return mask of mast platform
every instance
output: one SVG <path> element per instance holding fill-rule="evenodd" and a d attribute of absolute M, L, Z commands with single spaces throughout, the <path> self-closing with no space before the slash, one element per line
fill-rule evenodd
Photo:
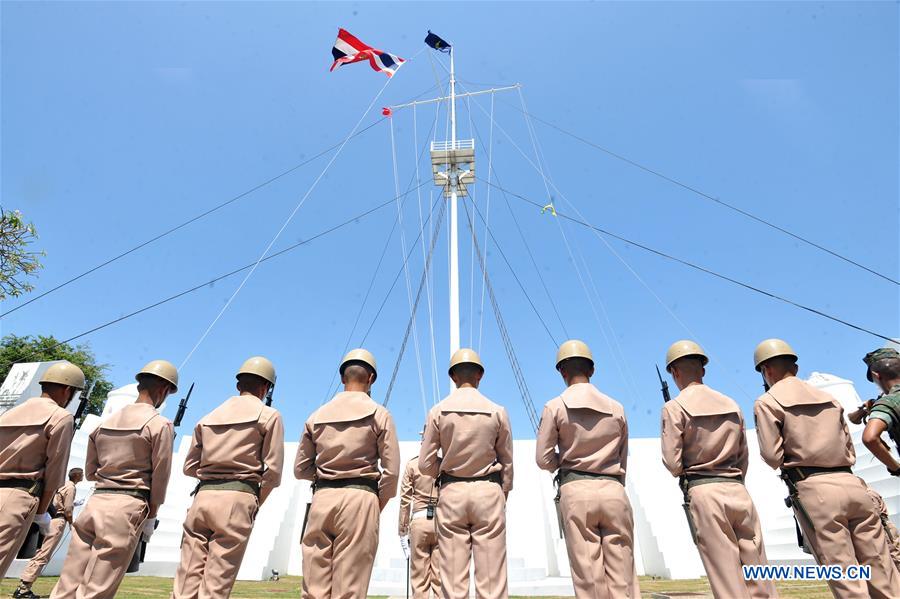
<path fill-rule="evenodd" d="M 451 197 L 453 192 L 452 177 L 456 175 L 456 192 L 458 196 L 468 196 L 467 187 L 475 182 L 475 146 L 474 139 L 451 141 L 432 141 L 430 155 L 435 186 L 442 187 L 444 197 Z"/>

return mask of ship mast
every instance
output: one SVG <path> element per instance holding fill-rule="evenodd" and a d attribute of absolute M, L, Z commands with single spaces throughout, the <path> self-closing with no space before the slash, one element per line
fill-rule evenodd
<path fill-rule="evenodd" d="M 458 163 L 451 161 L 449 176 L 450 191 L 449 270 L 449 324 L 450 356 L 460 348 L 459 297 L 458 225 Z M 456 151 L 456 108 L 454 52 L 451 46 L 450 55 L 450 105 L 451 149 Z"/>
<path fill-rule="evenodd" d="M 392 106 L 392 110 L 433 103 L 449 102 L 450 122 L 450 139 L 442 141 L 431 141 L 430 151 L 434 184 L 442 189 L 444 196 L 449 202 L 449 290 L 448 297 L 449 319 L 449 350 L 451 355 L 460 348 L 459 259 L 458 236 L 458 199 L 467 197 L 469 186 L 475 183 L 475 139 L 458 139 L 457 133 L 456 102 L 458 98 L 475 96 L 519 89 L 519 84 L 459 94 L 456 90 L 455 57 L 454 47 L 450 47 L 450 95 L 424 100 L 420 100 Z"/>
<path fill-rule="evenodd" d="M 448 100 L 450 107 L 450 132 L 451 136 L 449 141 L 432 141 L 431 146 L 432 167 L 435 185 L 440 186 L 449 203 L 449 292 L 448 296 L 450 355 L 460 348 L 459 266 L 458 229 L 458 203 L 460 198 L 468 195 L 468 186 L 474 183 L 474 139 L 459 140 L 457 136 L 456 101 L 455 53 L 451 47 L 450 54 L 450 96 L 437 100 Z"/>

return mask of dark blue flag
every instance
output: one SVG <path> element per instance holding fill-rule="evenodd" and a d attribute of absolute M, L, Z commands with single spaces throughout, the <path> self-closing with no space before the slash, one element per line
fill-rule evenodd
<path fill-rule="evenodd" d="M 437 35 L 428 30 L 428 33 L 424 41 L 426 45 L 441 52 L 449 53 L 451 50 L 451 45 Z"/>

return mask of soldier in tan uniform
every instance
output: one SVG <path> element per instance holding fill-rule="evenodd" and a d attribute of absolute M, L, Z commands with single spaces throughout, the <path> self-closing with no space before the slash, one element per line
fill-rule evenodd
<path fill-rule="evenodd" d="M 558 499 L 575 592 L 579 599 L 610 598 L 640 598 L 634 567 L 632 508 L 624 488 L 628 447 L 628 427 L 622 405 L 599 391 L 590 381 L 595 369 L 592 354 L 585 342 L 570 339 L 561 345 L 556 357 L 556 367 L 567 387 L 561 395 L 548 402 L 544 407 L 536 440 L 536 461 L 539 468 L 552 472 L 557 471 Z"/>
<path fill-rule="evenodd" d="M 141 536 L 146 540 L 153 534 L 158 509 L 164 501 L 170 474 L 174 432 L 172 423 L 156 411 L 167 396 L 177 390 L 178 376 L 176 368 L 166 360 L 156 360 L 147 364 L 135 377 L 138 383 L 138 397 L 135 403 L 124 407 L 110 416 L 88 438 L 85 472 L 87 480 L 96 481 L 95 491 L 74 523 L 72 538 L 60 578 L 50 596 L 54 599 L 108 599 L 114 597 Z"/>
<path fill-rule="evenodd" d="M 280 485 L 283 465 L 284 437 L 282 419 L 278 411 L 265 405 L 263 401 L 276 379 L 274 365 L 264 357 L 254 357 L 245 361 L 236 375 L 239 395 L 231 398 L 201 420 L 194 429 L 193 442 L 184 463 L 184 474 L 199 479 L 194 500 L 185 520 L 180 564 L 176 574 L 172 597 L 178 599 L 194 599 L 198 597 L 229 597 L 240 567 L 258 510 L 275 487 Z"/>
<path fill-rule="evenodd" d="M 666 366 L 680 392 L 678 396 L 665 404 L 662 413 L 661 442 L 663 463 L 672 474 L 679 478 L 694 539 L 703 562 L 713 594 L 718 599 L 763 598 L 778 597 L 773 581 L 744 581 L 742 565 L 767 565 L 760 523 L 754 504 L 744 485 L 748 464 L 748 451 L 743 417 L 740 408 L 734 400 L 703 384 L 708 358 L 697 343 L 684 340 L 671 345 L 666 355 Z"/>
<path fill-rule="evenodd" d="M 298 450 L 294 470 L 297 479 L 313 481 L 313 499 L 308 515 L 308 524 L 302 538 L 303 599 L 353 599 L 365 597 L 378 544 L 380 513 L 397 491 L 400 464 L 399 447 L 394 422 L 389 412 L 372 400 L 369 394 L 377 375 L 376 362 L 371 353 L 363 349 L 354 349 L 345 356 L 339 368 L 344 390 L 313 413 L 305 423 Z"/>
<path fill-rule="evenodd" d="M 418 466 L 420 459 L 416 456 L 409 460 L 405 469 L 400 488 L 399 534 L 404 543 L 404 549 L 410 562 L 411 583 L 414 599 L 428 599 L 433 592 L 434 597 L 440 597 L 439 553 L 435 517 L 435 509 L 437 502 L 437 488 L 435 478 L 421 473 Z"/>
<path fill-rule="evenodd" d="M 18 586 L 13 595 L 13 599 L 33 599 L 39 597 L 31 591 L 31 587 L 51 558 L 63 537 L 67 524 L 71 526 L 76 494 L 76 485 L 83 480 L 83 470 L 79 468 L 74 468 L 69 471 L 67 482 L 57 490 L 51 503 L 52 508 L 48 511 L 52 518 L 49 534 L 45 536 L 40 548 L 28 564 L 23 572 Z"/>
<path fill-rule="evenodd" d="M 470 559 L 474 556 L 475 592 L 480 599 L 507 598 L 506 522 L 505 517 L 506 499 L 513 486 L 512 435 L 506 410 L 477 391 L 485 370 L 477 353 L 470 349 L 460 349 L 450 358 L 449 375 L 457 388 L 430 410 L 426 422 L 425 432 L 419 458 L 419 469 L 422 474 L 438 478 L 440 490 L 436 513 L 440 559 L 440 578 L 443 599 L 463 599 L 469 596 Z"/>
<path fill-rule="evenodd" d="M 797 355 L 785 341 L 770 339 L 759 344 L 754 354 L 755 368 L 760 371 L 769 390 L 757 399 L 754 410 L 762 458 L 770 466 L 781 470 L 797 520 L 819 565 L 841 565 L 862 564 L 871 566 L 871 580 L 866 582 L 851 580 L 831 580 L 829 584 L 834 595 L 843 598 L 900 598 L 900 578 L 890 558 L 885 534 L 863 481 L 852 474 L 851 467 L 855 462 L 855 452 L 840 403 L 830 395 L 797 378 Z"/>
<path fill-rule="evenodd" d="M 83 372 L 74 364 L 65 361 L 49 366 L 39 381 L 42 393 L 40 397 L 32 398 L 0 415 L 0 579 L 5 575 L 9 566 L 16 556 L 33 521 L 37 521 L 43 532 L 48 533 L 51 522 L 47 511 L 58 488 L 63 485 L 74 431 L 74 418 L 65 408 L 79 391 L 84 389 L 85 379 Z"/>

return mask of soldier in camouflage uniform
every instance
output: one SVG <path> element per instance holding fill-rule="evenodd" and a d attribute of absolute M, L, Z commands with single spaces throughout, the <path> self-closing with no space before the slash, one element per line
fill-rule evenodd
<path fill-rule="evenodd" d="M 873 455 L 885 465 L 892 476 L 900 477 L 900 463 L 893 456 L 888 445 L 882 441 L 881 436 L 886 430 L 900 452 L 900 352 L 891 348 L 881 348 L 867 354 L 863 359 L 867 367 L 867 379 L 875 383 L 883 393 L 872 405 L 869 411 L 869 418 L 863 433 L 863 442 Z"/>

